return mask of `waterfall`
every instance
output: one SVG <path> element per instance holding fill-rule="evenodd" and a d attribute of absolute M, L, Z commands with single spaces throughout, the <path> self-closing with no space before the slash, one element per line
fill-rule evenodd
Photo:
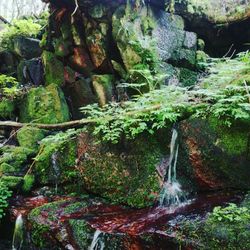
<path fill-rule="evenodd" d="M 51 159 L 52 163 L 53 175 L 55 183 L 55 192 L 57 195 L 58 186 L 58 182 L 60 175 L 60 169 L 58 163 L 58 156 L 57 152 L 54 152 L 52 155 Z"/>
<path fill-rule="evenodd" d="M 22 247 L 24 235 L 24 223 L 23 218 L 21 214 L 19 214 L 16 220 L 12 243 L 12 250 L 20 250 Z"/>
<path fill-rule="evenodd" d="M 160 196 L 160 206 L 179 206 L 185 197 L 180 184 L 177 180 L 176 168 L 177 164 L 179 149 L 179 145 L 177 140 L 178 138 L 178 133 L 176 129 L 173 129 L 170 147 L 170 155 L 167 176 L 165 176 L 162 190 Z"/>
<path fill-rule="evenodd" d="M 90 250 L 103 250 L 105 246 L 104 242 L 102 241 L 101 236 L 104 233 L 99 230 L 96 230 L 96 231 L 93 238 L 92 242 L 89 248 L 87 249 Z"/>

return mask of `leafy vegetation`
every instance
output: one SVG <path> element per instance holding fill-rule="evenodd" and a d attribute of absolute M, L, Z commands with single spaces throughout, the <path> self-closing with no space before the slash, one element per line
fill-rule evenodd
<path fill-rule="evenodd" d="M 12 194 L 12 192 L 8 190 L 8 189 L 4 183 L 0 181 L 0 220 L 5 214 L 5 210 L 8 206 L 8 199 Z"/>
<path fill-rule="evenodd" d="M 198 249 L 219 249 L 223 250 L 230 249 L 249 249 L 250 245 L 250 233 L 249 229 L 250 217 L 250 212 L 249 207 L 242 206 L 238 206 L 235 204 L 231 203 L 226 207 L 215 207 L 212 213 L 209 214 L 207 219 L 204 221 L 200 219 L 191 221 L 183 221 L 180 225 L 180 230 L 178 233 L 178 238 L 181 242 L 190 243 L 192 240 L 192 244 L 196 245 Z M 242 245 L 242 248 L 238 247 Z M 244 245 L 241 243 L 244 242 Z"/>
<path fill-rule="evenodd" d="M 215 60 L 209 64 L 209 75 L 202 80 L 199 84 L 192 89 L 182 87 L 164 86 L 158 89 L 152 87 L 151 91 L 147 93 L 141 93 L 139 90 L 139 95 L 134 96 L 131 100 L 120 103 L 111 103 L 102 108 L 95 105 L 86 106 L 81 109 L 89 119 L 93 119 L 98 122 L 94 130 L 95 135 L 100 134 L 103 140 L 117 143 L 122 136 L 129 138 L 133 138 L 139 134 L 146 131 L 152 134 L 156 130 L 169 125 L 193 115 L 203 118 L 211 115 L 219 119 L 222 119 L 225 125 L 230 126 L 236 120 L 250 121 L 250 89 L 249 85 L 250 69 L 250 53 L 240 53 L 236 59 L 231 59 Z M 147 78 L 146 72 L 142 73 L 142 69 L 139 74 L 143 75 L 144 80 L 136 84 L 126 84 L 126 87 L 130 87 L 137 88 L 144 84 L 145 78 L 153 87 L 153 78 Z M 234 75 L 241 75 L 240 79 Z M 233 68 L 233 73 L 230 69 Z"/>
<path fill-rule="evenodd" d="M 2 74 L 0 74 L 0 98 L 6 97 L 7 98 L 13 98 L 21 94 L 21 89 L 19 86 L 18 82 L 17 82 L 16 78 Z"/>
<path fill-rule="evenodd" d="M 15 38 L 22 36 L 32 37 L 36 37 L 40 31 L 41 29 L 41 25 L 37 23 L 36 23 L 31 19 L 24 20 L 26 19 L 22 20 L 17 20 L 13 21 L 12 25 L 9 25 L 4 29 L 0 32 L 0 49 L 8 49 L 13 50 L 13 42 Z"/>

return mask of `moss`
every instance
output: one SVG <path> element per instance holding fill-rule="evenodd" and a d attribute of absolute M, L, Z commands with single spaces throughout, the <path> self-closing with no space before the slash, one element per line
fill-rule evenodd
<path fill-rule="evenodd" d="M 77 157 L 77 146 L 75 140 L 69 140 L 69 141 L 61 143 L 56 142 L 52 143 L 42 143 L 41 146 L 43 148 L 41 154 L 36 157 L 35 170 L 36 175 L 40 183 L 44 184 L 53 183 L 57 180 L 58 184 L 70 181 L 73 178 L 75 181 L 77 178 L 74 167 L 75 165 L 75 161 Z M 55 173 L 55 171 L 53 168 L 52 158 L 53 154 L 56 154 L 56 163 L 58 168 L 59 173 Z M 58 180 L 54 179 L 58 178 Z"/>
<path fill-rule="evenodd" d="M 53 43 L 55 51 L 55 55 L 59 57 L 64 57 L 68 56 L 71 52 L 71 47 L 72 45 L 70 41 L 65 41 L 61 38 L 58 38 L 53 40 Z M 53 83 L 55 82 L 50 79 L 46 79 L 48 80 L 46 81 L 48 84 Z M 61 85 L 64 81 L 58 84 Z M 60 65 L 60 70 L 62 70 L 61 66 Z"/>
<path fill-rule="evenodd" d="M 93 75 L 92 80 L 94 89 L 97 95 L 99 104 L 102 106 L 103 106 L 112 100 L 112 92 L 114 79 L 113 75 Z"/>
<path fill-rule="evenodd" d="M 5 119 L 11 119 L 15 117 L 15 113 L 14 115 L 15 109 L 15 105 L 16 107 L 15 101 L 7 99 L 3 99 L 1 100 L 0 101 L 0 118 Z"/>
<path fill-rule="evenodd" d="M 16 170 L 14 167 L 9 164 L 5 163 L 2 163 L 0 166 L 0 175 L 5 174 L 10 174 L 15 172 Z"/>
<path fill-rule="evenodd" d="M 39 145 L 38 143 L 45 137 L 47 132 L 45 130 L 39 129 L 35 127 L 28 126 L 20 129 L 17 133 L 17 139 L 20 146 L 28 148 L 38 149 Z"/>
<path fill-rule="evenodd" d="M 248 124 L 245 125 L 238 122 L 233 124 L 230 128 L 226 126 L 217 118 L 210 117 L 209 122 L 209 124 L 213 130 L 217 133 L 218 137 L 216 144 L 219 147 L 223 148 L 223 151 L 226 151 L 228 155 L 233 155 L 237 156 L 241 155 L 247 151 L 249 143 L 249 139 L 246 135 L 249 130 Z"/>
<path fill-rule="evenodd" d="M 24 181 L 22 188 L 23 191 L 25 192 L 29 192 L 33 186 L 35 182 L 35 176 L 33 175 L 27 174 L 29 175 L 25 175 L 23 179 Z"/>
<path fill-rule="evenodd" d="M 35 223 L 35 224 L 32 225 L 31 238 L 32 242 L 38 247 L 43 249 L 50 246 L 48 242 L 47 237 L 50 232 L 50 229 L 48 225 L 40 224 Z"/>
<path fill-rule="evenodd" d="M 28 159 L 34 155 L 34 151 L 35 150 L 22 147 L 6 146 L 4 148 L 3 146 L 0 150 L 2 154 L 0 157 L 0 165 L 4 163 L 6 163 L 10 165 L 17 171 L 19 170 L 27 163 Z"/>
<path fill-rule="evenodd" d="M 70 119 L 69 114 L 69 110 L 63 93 L 60 88 L 55 85 L 51 84 L 45 88 L 44 87 L 32 88 L 24 99 L 21 104 L 20 113 L 20 118 L 21 122 L 35 122 L 40 123 L 53 124 L 67 121 Z"/>
<path fill-rule="evenodd" d="M 91 245 L 93 235 L 95 230 L 90 227 L 84 220 L 69 220 L 69 224 L 71 227 L 71 228 L 73 235 L 74 240 L 75 240 L 79 247 L 79 249 L 85 249 L 89 246 Z"/>
<path fill-rule="evenodd" d="M 23 178 L 22 177 L 10 176 L 3 176 L 0 178 L 1 182 L 2 182 L 10 189 L 15 190 L 22 185 L 23 181 Z"/>
<path fill-rule="evenodd" d="M 136 139 L 134 142 L 128 142 L 124 145 L 116 146 L 105 144 L 96 145 L 95 141 L 86 135 L 87 144 L 86 157 L 82 159 L 79 169 L 84 182 L 86 189 L 107 198 L 116 203 L 124 203 L 134 207 L 143 207 L 152 205 L 160 189 L 156 167 L 160 162 L 163 157 L 159 146 L 155 139 L 148 137 Z"/>
<path fill-rule="evenodd" d="M 55 54 L 52 54 L 54 53 L 48 51 L 44 51 L 42 55 L 43 65 L 44 63 L 45 79 L 46 85 L 54 84 L 60 86 L 63 84 L 64 84 L 64 67 L 63 63 L 56 58 Z"/>

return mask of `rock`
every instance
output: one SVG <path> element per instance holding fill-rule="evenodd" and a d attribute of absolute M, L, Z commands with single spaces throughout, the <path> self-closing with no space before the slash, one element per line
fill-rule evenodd
<path fill-rule="evenodd" d="M 133 21 L 132 18 L 129 14 L 128 7 L 125 11 L 121 6 L 113 15 L 113 35 L 118 47 L 127 71 L 131 70 L 137 65 L 147 65 L 148 68 L 156 68 L 155 64 L 158 56 L 158 65 L 159 61 L 172 63 L 176 66 L 194 68 L 196 63 L 197 37 L 195 33 L 184 31 L 184 21 L 180 16 L 174 15 L 174 16 L 164 11 L 149 7 L 143 7 L 136 12 L 134 9 L 133 13 L 135 16 Z"/>
<path fill-rule="evenodd" d="M 30 84 L 38 86 L 44 84 L 44 71 L 42 62 L 41 58 L 33 58 L 35 59 L 25 60 L 21 61 L 18 66 L 17 71 L 18 81 L 23 84 Z"/>
<path fill-rule="evenodd" d="M 1 178 L 0 176 L 0 181 L 4 183 L 8 188 L 12 190 L 16 190 L 21 187 L 23 182 L 23 178 L 22 177 L 10 176 L 2 176 Z"/>
<path fill-rule="evenodd" d="M 17 133 L 17 138 L 18 142 L 21 147 L 32 148 L 37 150 L 39 146 L 39 142 L 46 136 L 46 133 L 47 131 L 33 127 L 29 126 L 31 127 L 24 127 L 20 129 Z"/>
<path fill-rule="evenodd" d="M 108 44 L 109 39 L 108 35 L 109 25 L 105 23 L 93 23 L 93 21 L 91 22 L 87 22 L 86 25 L 85 29 L 86 35 L 86 41 L 91 58 L 95 68 L 99 68 L 106 60 L 108 60 Z"/>
<path fill-rule="evenodd" d="M 61 38 L 55 38 L 57 39 L 53 39 L 53 43 L 55 51 L 55 55 L 62 58 L 65 57 L 66 57 L 71 54 L 72 50 L 72 44 L 70 40 L 66 40 L 66 41 Z"/>
<path fill-rule="evenodd" d="M 46 87 L 42 87 L 34 88 L 30 89 L 30 90 L 24 98 L 21 103 L 20 110 L 20 122 L 35 122 L 39 123 L 52 124 L 64 122 L 69 121 L 70 118 L 69 111 L 64 95 L 60 88 L 55 85 L 51 84 Z"/>
<path fill-rule="evenodd" d="M 191 21 L 196 22 L 203 20 L 216 24 L 222 24 L 226 25 L 229 23 L 236 22 L 244 20 L 250 16 L 250 4 L 249 0 L 244 1 L 238 0 L 207 0 L 203 1 L 189 0 L 183 0 L 179 1 L 176 1 L 175 6 L 175 12 L 186 17 Z"/>
<path fill-rule="evenodd" d="M 1 155 L 0 156 L 0 162 L 1 168 L 5 168 L 6 170 L 7 164 L 12 167 L 9 169 L 11 170 L 15 169 L 15 172 L 18 173 L 22 172 L 23 168 L 25 168 L 28 161 L 34 154 L 35 149 L 30 149 L 23 147 L 5 146 L 3 147 L 2 147 L 0 151 Z M 2 164 L 6 164 L 4 165 L 2 167 Z"/>
<path fill-rule="evenodd" d="M 3 119 L 11 119 L 15 118 L 16 102 L 13 100 L 5 99 L 5 98 L 1 100 L 0 101 L 0 118 Z"/>
<path fill-rule="evenodd" d="M 101 107 L 107 104 L 112 101 L 113 91 L 113 87 L 114 79 L 113 75 L 93 75 L 92 78 L 93 87 L 97 96 L 98 101 Z"/>
<path fill-rule="evenodd" d="M 91 75 L 91 71 L 95 68 L 94 67 L 91 61 L 88 53 L 87 50 L 81 47 L 75 47 L 73 51 L 73 55 L 74 56 L 70 57 L 69 64 L 69 66 L 76 71 L 82 73 L 85 77 L 89 77 Z"/>
<path fill-rule="evenodd" d="M 107 198 L 113 202 L 123 204 L 127 204 L 133 207 L 145 207 L 153 204 L 161 189 L 159 180 L 156 168 L 164 157 L 164 151 L 161 150 L 161 147 L 155 138 L 148 136 L 138 138 L 132 142 L 126 142 L 119 145 L 98 144 L 94 138 L 86 133 L 84 133 L 79 139 L 78 146 L 80 154 L 78 157 L 80 161 L 78 165 L 78 169 L 80 177 L 84 182 L 84 187 L 91 192 Z"/>
<path fill-rule="evenodd" d="M 200 188 L 205 189 L 232 188 L 249 188 L 250 184 L 249 176 L 250 172 L 249 163 L 250 165 L 249 150 L 249 124 L 242 122 L 235 122 L 230 128 L 223 126 L 221 122 L 215 118 L 211 117 L 206 120 L 190 119 L 181 123 L 180 129 L 182 136 L 181 145 L 183 145 L 183 151 L 185 149 L 186 161 L 182 161 L 179 165 L 185 166 L 186 170 L 181 171 L 187 171 L 187 169 L 192 169 L 189 173 L 190 177 L 198 184 Z M 183 155 L 179 158 L 185 159 Z"/>
<path fill-rule="evenodd" d="M 16 57 L 12 52 L 8 51 L 1 51 L 0 54 L 0 72 L 3 74 L 11 74 L 16 71 L 16 66 L 17 68 L 18 61 Z"/>
<path fill-rule="evenodd" d="M 42 52 L 39 45 L 40 41 L 36 39 L 24 37 L 19 37 L 14 40 L 14 50 L 17 55 L 25 59 L 30 59 L 35 58 L 40 56 Z"/>
<path fill-rule="evenodd" d="M 63 85 L 64 83 L 64 67 L 63 63 L 56 58 L 55 54 L 54 54 L 51 52 L 47 51 L 43 51 L 42 58 L 44 67 L 45 81 L 46 85 L 55 84 L 59 86 Z"/>
<path fill-rule="evenodd" d="M 83 113 L 80 110 L 80 108 L 88 105 L 91 104 L 97 103 L 98 101 L 93 89 L 90 79 L 87 79 L 81 78 L 78 80 L 72 79 L 75 77 L 70 77 L 71 84 L 66 84 L 65 88 L 64 86 L 64 91 L 68 101 L 70 103 L 69 107 L 71 108 L 70 112 L 71 111 L 73 119 L 79 119 L 83 117 Z"/>
<path fill-rule="evenodd" d="M 42 142 L 40 148 L 44 148 L 41 152 L 36 158 L 36 162 L 34 167 L 35 171 L 34 172 L 36 176 L 39 183 L 44 185 L 49 184 L 59 185 L 71 181 L 75 181 L 78 179 L 75 167 L 75 162 L 77 158 L 77 148 L 76 141 L 71 139 L 71 140 L 63 140 L 58 139 L 58 140 L 46 142 Z M 63 136 L 63 132 L 61 135 Z"/>

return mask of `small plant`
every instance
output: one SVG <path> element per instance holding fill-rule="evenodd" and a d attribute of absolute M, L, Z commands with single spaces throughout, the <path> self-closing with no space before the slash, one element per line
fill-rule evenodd
<path fill-rule="evenodd" d="M 21 89 L 20 89 L 17 81 L 16 78 L 12 77 L 3 74 L 1 75 L 0 76 L 0 98 L 4 97 L 9 98 L 13 98 L 21 94 Z"/>
<path fill-rule="evenodd" d="M 12 25 L 9 25 L 4 29 L 0 32 L 0 48 L 5 49 L 13 50 L 13 40 L 18 37 L 24 36 L 31 37 L 36 37 L 40 31 L 42 26 L 37 23 L 33 23 L 35 22 L 31 19 L 26 19 L 28 20 L 15 20 Z"/>
<path fill-rule="evenodd" d="M 11 197 L 12 193 L 2 181 L 0 181 L 0 219 L 2 219 L 5 214 L 5 210 L 8 206 L 8 199 Z"/>
<path fill-rule="evenodd" d="M 214 223 L 218 222 L 229 223 L 237 223 L 244 222 L 248 220 L 250 220 L 250 211 L 248 208 L 244 207 L 239 207 L 235 204 L 234 203 L 230 203 L 228 207 L 223 208 L 219 206 L 214 208 L 213 212 L 210 215 L 208 221 L 208 223 Z"/>

